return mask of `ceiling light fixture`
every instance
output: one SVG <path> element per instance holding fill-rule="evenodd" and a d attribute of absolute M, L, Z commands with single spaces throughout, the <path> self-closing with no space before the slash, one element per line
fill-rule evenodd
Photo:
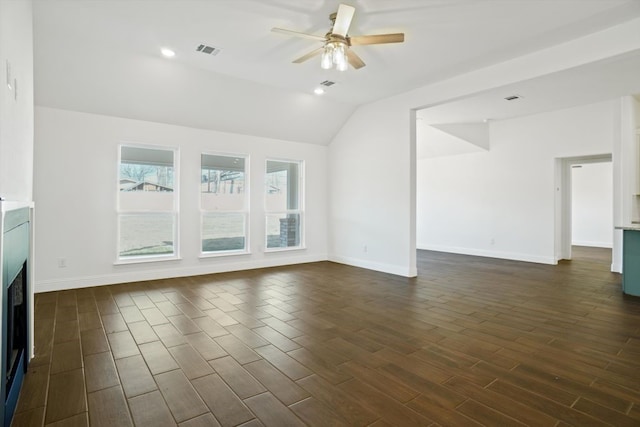
<path fill-rule="evenodd" d="M 323 42 L 323 46 L 316 49 L 294 60 L 293 63 L 302 63 L 321 54 L 321 68 L 328 70 L 334 68 L 343 72 L 349 65 L 358 70 L 366 65 L 359 56 L 349 48 L 354 45 L 369 45 L 393 43 L 400 43 L 404 41 L 404 33 L 381 34 L 358 36 L 349 36 L 348 32 L 355 13 L 355 7 L 344 4 L 339 4 L 337 12 L 328 15 L 332 24 L 330 30 L 324 36 L 299 32 L 280 28 L 273 28 L 272 31 L 292 36 L 305 38 Z"/>
<path fill-rule="evenodd" d="M 314 93 L 317 95 L 321 95 L 325 93 L 324 89 L 323 89 L 319 87 L 318 87 L 314 89 Z"/>
<path fill-rule="evenodd" d="M 171 58 L 175 56 L 175 52 L 173 50 L 166 48 L 162 48 L 161 51 L 162 55 L 168 58 Z"/>
<path fill-rule="evenodd" d="M 348 48 L 346 41 L 336 40 L 327 43 L 324 47 L 321 60 L 321 68 L 328 70 L 334 67 L 339 71 L 343 71 L 347 70 L 348 66 L 347 50 Z"/>

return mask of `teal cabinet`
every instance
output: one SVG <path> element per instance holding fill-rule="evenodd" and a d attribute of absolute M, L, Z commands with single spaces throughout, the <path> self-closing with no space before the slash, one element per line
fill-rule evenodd
<path fill-rule="evenodd" d="M 630 295 L 640 296 L 640 229 L 638 230 L 624 230 L 623 235 L 623 292 Z"/>

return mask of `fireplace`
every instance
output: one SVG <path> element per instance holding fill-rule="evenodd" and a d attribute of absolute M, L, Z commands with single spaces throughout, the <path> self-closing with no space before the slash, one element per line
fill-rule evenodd
<path fill-rule="evenodd" d="M 22 208 L 7 211 L 3 209 L 2 224 L 2 269 L 2 303 L 1 307 L 2 321 L 2 340 L 1 363 L 0 367 L 1 379 L 0 393 L 2 400 L 1 419 L 5 427 L 11 424 L 23 379 L 30 359 L 29 332 L 31 299 L 29 281 L 30 227 L 30 208 Z"/>

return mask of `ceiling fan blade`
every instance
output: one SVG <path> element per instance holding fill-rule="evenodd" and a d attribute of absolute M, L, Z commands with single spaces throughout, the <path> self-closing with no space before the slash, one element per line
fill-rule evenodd
<path fill-rule="evenodd" d="M 397 43 L 404 42 L 404 33 L 394 33 L 390 34 L 368 35 L 361 36 L 357 36 L 349 37 L 349 41 L 350 45 L 367 45 L 376 44 Z"/>
<path fill-rule="evenodd" d="M 301 63 L 306 61 L 313 57 L 321 54 L 324 50 L 324 48 L 318 48 L 306 54 L 301 57 L 294 60 L 293 63 Z"/>
<path fill-rule="evenodd" d="M 318 41 L 322 41 L 322 42 L 326 41 L 326 37 L 317 35 L 310 34 L 279 28 L 272 28 L 272 32 L 280 33 L 291 36 L 305 38 Z"/>
<path fill-rule="evenodd" d="M 332 33 L 339 35 L 343 37 L 346 37 L 353 18 L 355 12 L 355 8 L 351 6 L 343 4 L 340 4 L 337 13 L 335 21 L 333 26 Z"/>
<path fill-rule="evenodd" d="M 349 48 L 346 52 L 347 54 L 347 58 L 350 65 L 357 69 L 364 67 L 366 65 L 358 55 L 350 49 Z"/>

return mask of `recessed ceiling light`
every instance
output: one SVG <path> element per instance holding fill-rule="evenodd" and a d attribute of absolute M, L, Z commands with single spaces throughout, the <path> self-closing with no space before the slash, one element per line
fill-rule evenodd
<path fill-rule="evenodd" d="M 314 93 L 317 95 L 321 95 L 325 93 L 324 89 L 323 89 L 319 87 L 318 87 L 314 89 Z"/>
<path fill-rule="evenodd" d="M 170 58 L 175 56 L 175 52 L 173 50 L 166 48 L 162 48 L 161 51 L 162 55 L 166 57 Z"/>

